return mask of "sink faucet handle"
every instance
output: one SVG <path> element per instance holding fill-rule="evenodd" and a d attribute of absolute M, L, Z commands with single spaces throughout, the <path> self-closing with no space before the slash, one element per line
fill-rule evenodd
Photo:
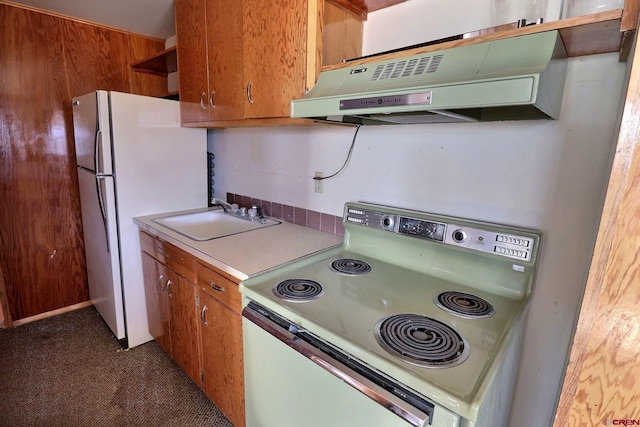
<path fill-rule="evenodd" d="M 255 206 L 247 210 L 249 218 L 253 220 L 257 215 L 257 210 Z"/>

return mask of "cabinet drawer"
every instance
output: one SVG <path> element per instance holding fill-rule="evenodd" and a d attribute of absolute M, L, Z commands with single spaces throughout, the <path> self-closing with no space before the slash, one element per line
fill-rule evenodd
<path fill-rule="evenodd" d="M 191 255 L 179 248 L 158 238 L 140 231 L 140 240 L 141 250 L 147 253 L 162 263 L 169 267 L 192 283 L 196 282 L 195 258 Z"/>
<path fill-rule="evenodd" d="M 147 232 L 140 231 L 139 235 L 140 237 L 140 243 L 141 251 L 145 252 L 157 259 L 156 252 L 156 239 L 152 236 L 146 233 Z"/>
<path fill-rule="evenodd" d="M 238 284 L 229 279 L 216 271 L 212 267 L 197 263 L 197 282 L 201 289 L 221 302 L 229 307 L 237 313 L 241 313 L 241 295 L 238 289 Z"/>
<path fill-rule="evenodd" d="M 195 267 L 196 263 L 194 257 L 186 252 L 168 243 L 163 242 L 163 247 L 165 256 L 164 263 L 192 283 L 195 283 L 196 279 Z"/>

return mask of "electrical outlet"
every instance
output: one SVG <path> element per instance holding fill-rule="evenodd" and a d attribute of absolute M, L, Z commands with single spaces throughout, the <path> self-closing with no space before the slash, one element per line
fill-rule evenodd
<path fill-rule="evenodd" d="M 314 191 L 317 193 L 323 193 L 323 182 L 322 180 L 314 179 Z M 316 171 L 314 176 L 317 177 L 322 177 L 324 176 L 323 172 L 318 172 Z"/>

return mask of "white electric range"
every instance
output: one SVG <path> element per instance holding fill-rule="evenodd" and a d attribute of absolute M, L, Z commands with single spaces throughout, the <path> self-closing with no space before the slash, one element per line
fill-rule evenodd
<path fill-rule="evenodd" d="M 343 220 L 345 231 L 343 244 L 246 280 L 239 286 L 244 296 L 243 323 L 247 426 L 275 427 L 356 426 L 501 426 L 507 423 L 519 355 L 523 324 L 533 284 L 540 234 L 534 231 L 365 203 L 346 203 Z"/>

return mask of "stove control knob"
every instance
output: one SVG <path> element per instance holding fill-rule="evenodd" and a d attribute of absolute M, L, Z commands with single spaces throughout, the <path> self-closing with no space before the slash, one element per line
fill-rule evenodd
<path fill-rule="evenodd" d="M 394 228 L 395 222 L 393 217 L 391 216 L 386 215 L 381 218 L 381 225 L 383 229 L 388 230 L 393 230 Z"/>
<path fill-rule="evenodd" d="M 462 243 L 466 241 L 467 240 L 467 236 L 466 232 L 460 229 L 458 229 L 453 232 L 452 237 L 454 241 L 458 243 Z"/>

